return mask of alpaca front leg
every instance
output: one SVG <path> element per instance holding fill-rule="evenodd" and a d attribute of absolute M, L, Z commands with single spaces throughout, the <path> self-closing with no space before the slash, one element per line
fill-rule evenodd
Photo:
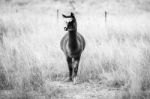
<path fill-rule="evenodd" d="M 77 77 L 78 67 L 79 61 L 77 59 L 75 62 L 74 60 L 73 67 L 73 78 L 72 76 L 73 80 L 73 84 L 76 84 L 77 82 Z"/>
<path fill-rule="evenodd" d="M 72 81 L 72 74 L 73 70 L 72 63 L 72 59 L 68 57 L 67 58 L 68 65 L 69 73 L 69 77 L 67 81 Z"/>

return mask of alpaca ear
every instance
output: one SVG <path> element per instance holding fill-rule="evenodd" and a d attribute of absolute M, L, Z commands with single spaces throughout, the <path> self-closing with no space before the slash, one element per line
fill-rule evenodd
<path fill-rule="evenodd" d="M 71 17 L 74 17 L 74 15 L 71 11 Z"/>
<path fill-rule="evenodd" d="M 63 18 L 67 18 L 66 17 L 63 13 L 62 16 Z"/>

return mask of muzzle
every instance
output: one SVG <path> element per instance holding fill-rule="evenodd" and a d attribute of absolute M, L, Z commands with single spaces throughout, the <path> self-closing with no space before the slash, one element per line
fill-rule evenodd
<path fill-rule="evenodd" d="M 66 27 L 64 27 L 64 30 L 67 31 L 69 29 Z"/>

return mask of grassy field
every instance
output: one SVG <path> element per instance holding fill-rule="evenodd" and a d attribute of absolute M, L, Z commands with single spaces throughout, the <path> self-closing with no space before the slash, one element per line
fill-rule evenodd
<path fill-rule="evenodd" d="M 85 84 L 89 84 L 90 88 L 95 84 L 99 86 L 103 85 L 107 89 L 113 90 L 112 93 L 117 90 L 117 94 L 113 95 L 116 97 L 105 97 L 105 93 L 109 94 L 108 91 L 102 91 L 96 94 L 104 95 L 103 99 L 150 99 L 150 18 L 149 20 L 150 15 L 149 0 L 125 0 L 127 1 L 119 0 L 92 0 L 78 0 L 73 3 L 76 14 L 78 25 L 78 31 L 85 37 L 86 43 L 86 48 L 82 55 L 78 73 L 79 85 L 74 85 L 60 84 L 61 88 L 64 85 L 64 89 L 75 88 L 77 92 L 80 87 L 86 88 Z M 64 22 L 61 13 L 66 13 L 70 7 L 68 1 L 62 0 L 24 0 L 1 0 L 0 3 L 0 99 L 59 99 L 69 99 L 73 97 L 68 98 L 57 96 L 64 92 L 59 90 L 59 82 L 62 82 L 68 75 L 68 70 L 66 60 L 64 55 L 60 48 L 60 41 L 65 33 L 63 29 L 64 27 Z M 105 10 L 108 12 L 107 21 L 105 21 L 104 14 Z M 92 90 L 101 90 L 101 88 L 97 87 Z M 85 98 L 79 98 L 75 97 L 72 99 L 87 99 Z M 57 15 L 57 10 L 59 10 L 58 18 Z M 84 92 L 88 92 L 85 88 Z"/>

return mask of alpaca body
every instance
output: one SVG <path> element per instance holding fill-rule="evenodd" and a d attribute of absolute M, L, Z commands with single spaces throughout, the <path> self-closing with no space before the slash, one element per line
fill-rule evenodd
<path fill-rule="evenodd" d="M 62 38 L 61 42 L 60 46 L 61 44 L 61 48 L 65 55 L 71 58 L 74 58 L 80 56 L 85 47 L 85 41 L 83 37 L 80 33 L 77 33 L 77 39 L 76 37 L 77 41 L 75 45 L 73 43 L 72 45 L 72 49 L 71 46 L 68 46 L 72 43 L 69 44 L 69 34 L 68 33 Z"/>

